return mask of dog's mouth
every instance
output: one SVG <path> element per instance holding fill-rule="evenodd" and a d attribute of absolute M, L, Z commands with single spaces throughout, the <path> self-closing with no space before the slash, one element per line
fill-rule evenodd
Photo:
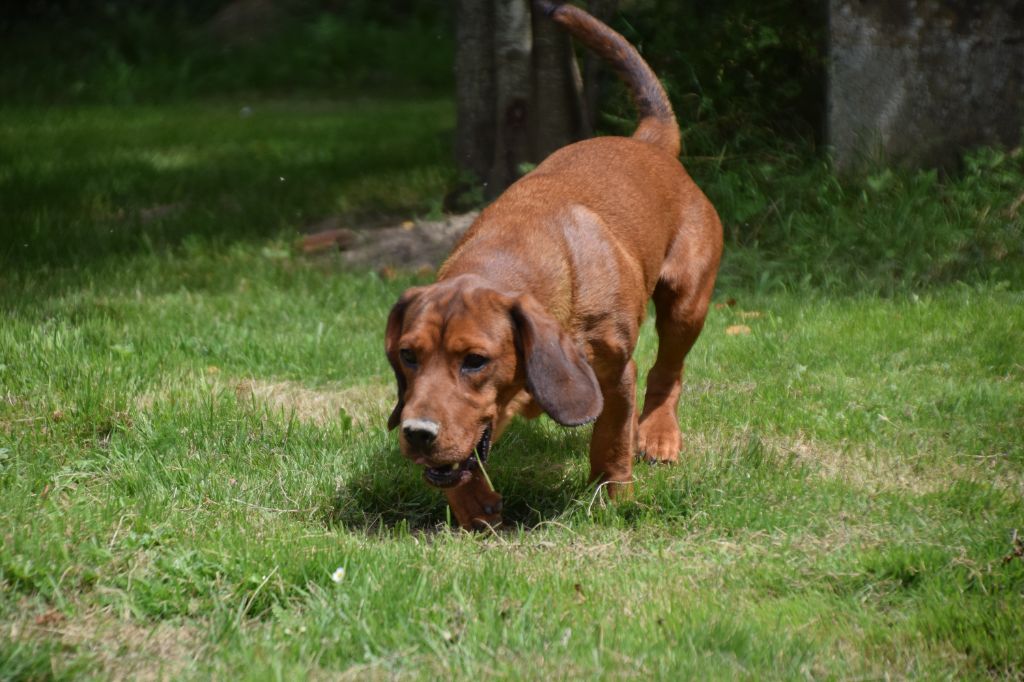
<path fill-rule="evenodd" d="M 479 468 L 481 463 L 486 463 L 491 444 L 492 427 L 488 425 L 473 450 L 465 460 L 440 467 L 429 467 L 424 470 L 424 477 L 427 483 L 439 488 L 452 488 L 469 481 L 474 471 Z"/>

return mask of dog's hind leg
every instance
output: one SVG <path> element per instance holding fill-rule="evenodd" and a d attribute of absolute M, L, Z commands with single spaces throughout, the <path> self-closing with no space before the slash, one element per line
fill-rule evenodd
<path fill-rule="evenodd" d="M 659 339 L 657 358 L 648 376 L 644 407 L 639 419 L 637 448 L 640 456 L 650 461 L 672 463 L 677 461 L 682 445 L 682 437 L 677 416 L 686 356 L 696 341 L 703 327 L 713 289 L 722 246 L 721 227 L 713 208 L 704 200 L 691 210 L 691 214 L 682 227 L 663 265 L 660 277 L 652 296 L 656 311 L 656 328 Z"/>

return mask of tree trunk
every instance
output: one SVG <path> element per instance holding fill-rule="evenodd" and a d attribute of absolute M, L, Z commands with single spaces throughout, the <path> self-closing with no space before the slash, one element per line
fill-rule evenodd
<path fill-rule="evenodd" d="M 586 128 L 581 78 L 569 37 L 545 16 L 533 16 L 530 0 L 457 0 L 456 98 L 457 104 L 456 161 L 461 169 L 483 186 L 486 198 L 494 198 L 523 173 L 525 165 L 537 163 L 553 151 L 584 136 Z"/>
<path fill-rule="evenodd" d="M 529 131 L 532 38 L 529 0 L 495 0 L 495 62 L 497 66 L 495 75 L 497 124 L 493 161 L 485 194 L 494 197 L 518 177 L 520 164 L 531 160 Z"/>
<path fill-rule="evenodd" d="M 492 162 L 492 151 L 495 145 L 495 119 L 494 13 L 492 2 L 479 0 L 458 0 L 456 33 L 457 47 L 455 58 L 457 133 L 455 143 L 457 165 L 477 179 L 487 178 Z"/>
<path fill-rule="evenodd" d="M 532 157 L 539 161 L 566 144 L 581 138 L 583 128 L 582 81 L 570 38 L 564 30 L 539 13 L 535 13 L 532 24 L 534 36 L 532 71 L 533 116 L 531 121 Z"/>

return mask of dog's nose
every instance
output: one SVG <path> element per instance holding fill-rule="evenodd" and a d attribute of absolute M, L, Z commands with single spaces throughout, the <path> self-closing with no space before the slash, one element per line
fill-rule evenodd
<path fill-rule="evenodd" d="M 413 447 L 420 449 L 428 447 L 435 441 L 439 430 L 439 425 L 435 421 L 420 419 L 407 419 L 402 421 L 402 430 L 408 443 Z"/>

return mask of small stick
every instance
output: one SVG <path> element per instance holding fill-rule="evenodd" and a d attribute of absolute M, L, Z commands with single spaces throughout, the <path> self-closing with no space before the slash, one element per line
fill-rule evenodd
<path fill-rule="evenodd" d="M 478 458 L 477 462 L 480 470 L 490 490 L 493 491 L 495 490 L 493 485 L 488 475 L 484 466 L 483 462 Z"/>

